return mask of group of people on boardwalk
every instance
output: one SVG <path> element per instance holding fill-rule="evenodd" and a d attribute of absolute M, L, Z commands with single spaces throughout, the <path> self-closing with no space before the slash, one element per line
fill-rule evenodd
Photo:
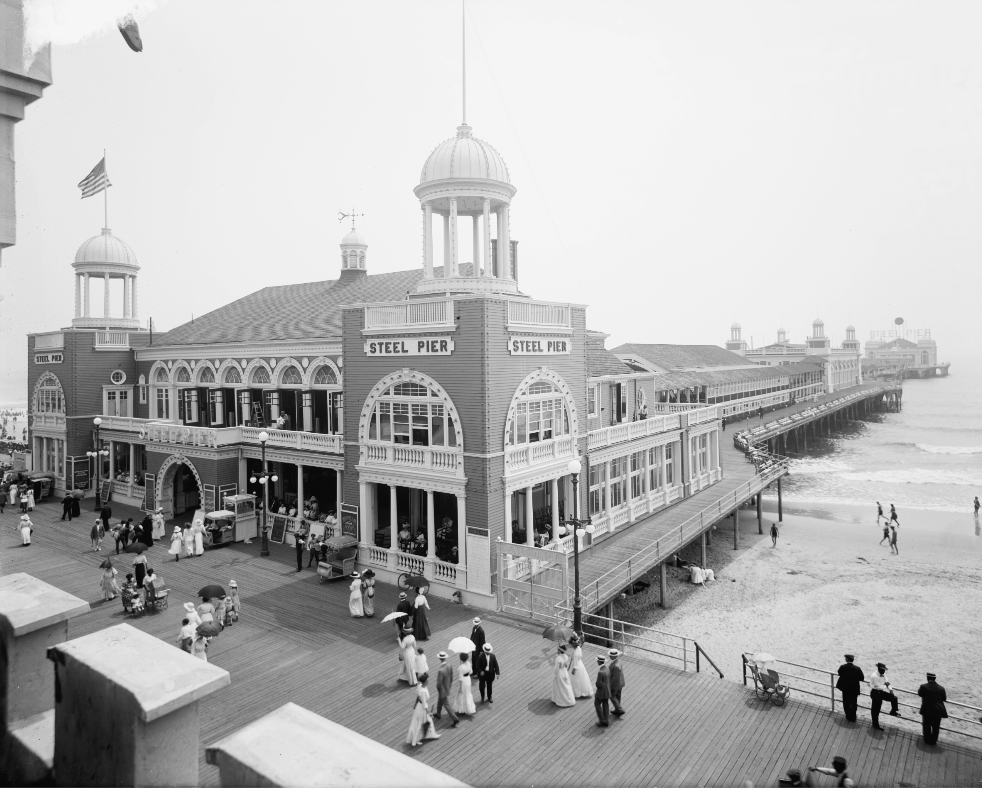
<path fill-rule="evenodd" d="M 625 714 L 621 699 L 625 683 L 624 674 L 620 659 L 621 653 L 616 649 L 610 649 L 606 655 L 597 655 L 598 670 L 595 690 L 584 663 L 580 638 L 574 633 L 568 644 L 561 643 L 553 663 L 552 702 L 559 707 L 575 706 L 577 698 L 593 698 L 598 720 L 597 727 L 608 727 L 611 714 L 619 718 Z"/>
<path fill-rule="evenodd" d="M 175 556 L 175 562 L 179 561 L 182 555 L 187 558 L 204 555 L 204 536 L 205 530 L 204 521 L 197 517 L 190 523 L 185 523 L 183 528 L 175 525 L 171 538 L 168 554 Z M 162 517 L 161 518 L 161 526 L 163 526 Z"/>
<path fill-rule="evenodd" d="M 920 686 L 917 693 L 921 700 L 919 712 L 922 718 L 922 730 L 924 742 L 930 745 L 937 744 L 941 720 L 948 717 L 945 703 L 947 699 L 944 687 L 937 683 L 936 674 L 929 672 L 926 676 L 926 682 Z M 866 674 L 856 665 L 854 654 L 845 654 L 845 664 L 838 667 L 836 689 L 840 691 L 845 718 L 851 722 L 857 722 L 858 704 Z M 878 723 L 883 703 L 890 703 L 890 716 L 902 717 L 898 710 L 899 700 L 887 676 L 887 666 L 880 661 L 876 664 L 877 672 L 870 679 L 870 711 L 873 730 L 884 730 Z"/>
<path fill-rule="evenodd" d="M 239 620 L 241 609 L 238 585 L 233 578 L 229 583 L 229 593 L 216 597 L 203 596 L 197 608 L 193 602 L 184 603 L 185 612 L 177 642 L 179 647 L 193 656 L 207 662 L 207 649 L 212 639 Z M 216 587 L 216 593 L 222 589 Z"/>
<path fill-rule="evenodd" d="M 897 545 L 897 533 L 900 525 L 897 516 L 897 512 L 894 504 L 890 504 L 890 515 L 889 520 L 884 513 L 883 506 L 877 500 L 877 525 L 879 525 L 882 518 L 883 523 L 883 537 L 880 541 L 880 546 L 886 541 L 890 545 L 892 554 L 899 554 L 899 549 Z"/>

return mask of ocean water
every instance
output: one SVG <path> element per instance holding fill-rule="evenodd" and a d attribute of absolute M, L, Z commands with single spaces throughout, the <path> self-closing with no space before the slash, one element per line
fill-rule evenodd
<path fill-rule="evenodd" d="M 899 413 L 879 413 L 833 432 L 832 437 L 814 441 L 810 437 L 808 451 L 792 460 L 790 476 L 784 481 L 784 498 L 791 505 L 859 505 L 873 508 L 879 500 L 888 514 L 891 502 L 899 509 L 958 513 L 970 512 L 974 495 L 982 496 L 982 363 L 952 364 L 952 373 L 946 378 L 904 381 L 903 410 Z"/>

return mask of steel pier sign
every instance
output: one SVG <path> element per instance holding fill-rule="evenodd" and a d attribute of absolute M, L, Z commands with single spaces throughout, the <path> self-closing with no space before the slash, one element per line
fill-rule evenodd
<path fill-rule="evenodd" d="M 431 337 L 427 338 L 415 337 L 397 337 L 375 340 L 369 340 L 365 342 L 365 353 L 369 356 L 426 356 L 449 355 L 454 351 L 454 340 L 449 337 Z"/>
<path fill-rule="evenodd" d="M 895 329 L 891 330 L 870 331 L 870 339 L 875 340 L 887 340 L 899 338 L 910 339 L 929 339 L 931 336 L 931 329 Z"/>
<path fill-rule="evenodd" d="M 508 340 L 508 350 L 511 355 L 569 355 L 571 341 L 567 339 L 535 339 L 513 338 Z"/>

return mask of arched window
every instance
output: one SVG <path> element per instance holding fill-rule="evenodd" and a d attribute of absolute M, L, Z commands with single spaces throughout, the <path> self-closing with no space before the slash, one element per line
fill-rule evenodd
<path fill-rule="evenodd" d="M 539 442 L 570 434 L 569 415 L 562 392 L 552 382 L 541 380 L 532 383 L 524 390 L 519 392 L 510 420 L 507 438 L 507 445 L 517 445 Z"/>
<path fill-rule="evenodd" d="M 231 367 L 226 370 L 224 381 L 226 385 L 241 384 L 242 380 L 241 375 L 238 369 L 234 367 Z"/>
<path fill-rule="evenodd" d="M 359 268 L 364 270 L 365 266 L 365 254 L 364 252 L 360 252 L 358 256 L 359 262 Z"/>
<path fill-rule="evenodd" d="M 204 384 L 207 383 L 215 383 L 215 377 L 214 373 L 210 367 L 204 367 L 201 372 L 199 379 L 200 383 Z"/>
<path fill-rule="evenodd" d="M 65 408 L 62 388 L 59 380 L 53 375 L 47 372 L 39 381 L 35 391 L 35 396 L 33 407 L 35 413 L 51 413 L 64 414 Z"/>
<path fill-rule="evenodd" d="M 375 442 L 417 446 L 457 447 L 456 432 L 452 417 L 447 412 L 444 402 L 426 386 L 416 383 L 398 383 L 389 387 L 377 400 L 370 419 L 368 439 Z"/>
<path fill-rule="evenodd" d="M 267 385 L 271 383 L 270 375 L 266 368 L 261 366 L 257 366 L 252 375 L 252 383 L 258 385 Z"/>
<path fill-rule="evenodd" d="M 323 385 L 337 385 L 338 381 L 333 369 L 326 365 L 322 365 L 316 369 L 312 379 L 312 384 L 316 386 Z"/>
<path fill-rule="evenodd" d="M 166 368 L 159 366 L 155 374 L 155 382 L 158 384 L 165 384 L 169 382 L 169 376 Z"/>
<path fill-rule="evenodd" d="M 283 371 L 281 378 L 281 383 L 284 385 L 302 385 L 302 375 L 297 367 L 291 364 Z"/>
<path fill-rule="evenodd" d="M 191 381 L 190 374 L 187 368 L 182 366 L 178 368 L 176 375 L 176 383 L 190 383 Z"/>

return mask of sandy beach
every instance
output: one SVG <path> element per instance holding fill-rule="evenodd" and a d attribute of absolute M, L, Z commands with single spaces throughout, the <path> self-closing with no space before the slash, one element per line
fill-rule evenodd
<path fill-rule="evenodd" d="M 741 652 L 765 650 L 782 659 L 835 671 L 845 652 L 852 652 L 868 676 L 882 660 L 895 686 L 915 691 L 929 670 L 937 673 L 950 698 L 982 707 L 978 660 L 982 629 L 977 612 L 982 608 L 982 539 L 978 523 L 971 514 L 900 511 L 899 556 L 879 544 L 883 530 L 875 525 L 875 507 L 826 506 L 807 508 L 787 507 L 777 548 L 772 548 L 769 536 L 757 536 L 755 512 L 747 508 L 741 512 L 741 550 L 732 551 L 732 528 L 728 521 L 715 532 L 708 564 L 717 571 L 717 581 L 704 589 L 687 584 L 684 570 L 669 569 L 670 610 L 656 608 L 657 587 L 622 602 L 616 616 L 697 639 L 731 680 L 742 681 Z M 764 501 L 765 533 L 776 516 L 776 501 Z M 690 548 L 682 557 L 698 561 L 698 547 Z"/>

